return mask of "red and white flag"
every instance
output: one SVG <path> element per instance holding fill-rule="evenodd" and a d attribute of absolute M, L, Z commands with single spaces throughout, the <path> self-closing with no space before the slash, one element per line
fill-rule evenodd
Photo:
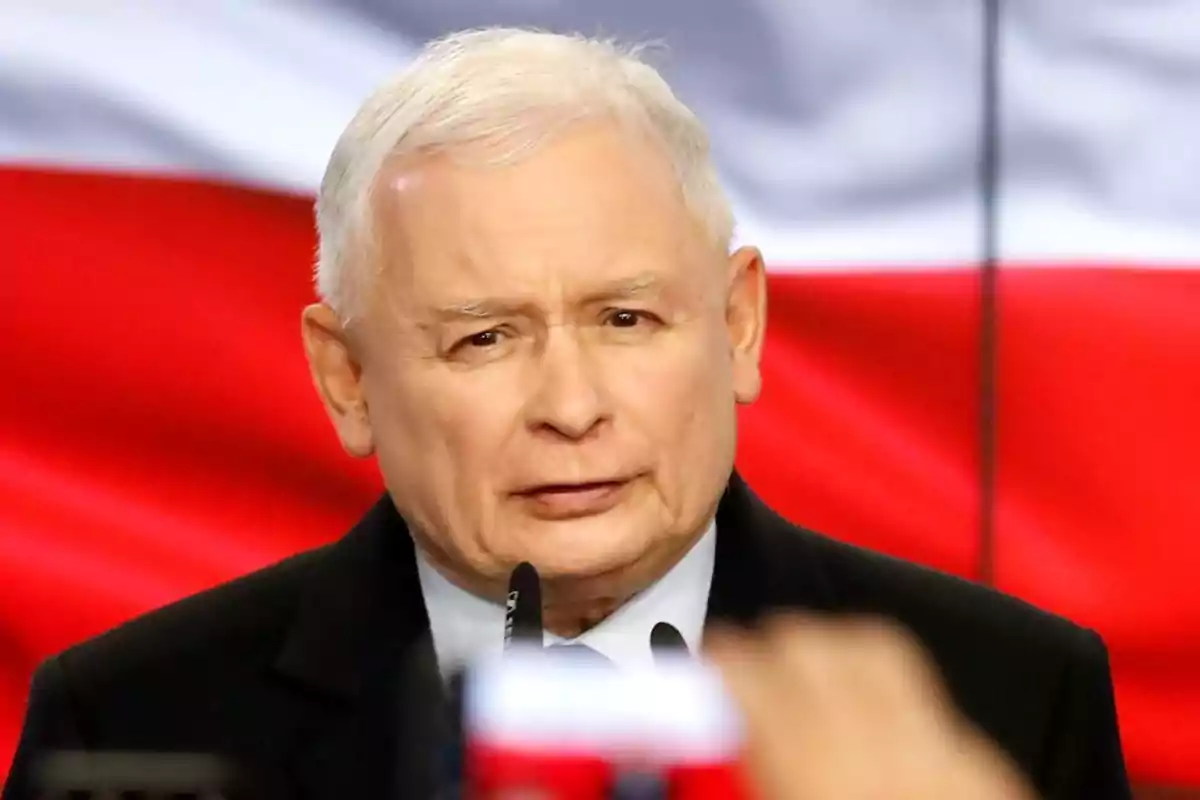
<path fill-rule="evenodd" d="M 1195 0 L 1008 0 L 989 39 L 982 1 L 746 0 L 736 3 L 645 2 L 573 3 L 548 0 L 262 3 L 9 0 L 0 6 L 0 324 L 5 382 L 0 398 L 0 765 L 13 748 L 32 666 L 43 656 L 138 613 L 338 535 L 381 489 L 370 464 L 346 461 L 311 390 L 297 332 L 299 308 L 311 299 L 312 196 L 334 141 L 361 100 L 433 35 L 498 22 L 665 41 L 664 74 L 708 125 L 743 240 L 762 246 L 773 274 L 764 398 L 742 416 L 740 468 L 753 486 L 789 518 L 828 534 L 978 578 L 1101 631 L 1111 647 L 1126 754 L 1136 777 L 1200 784 L 1200 417 L 1200 11 Z M 998 272 L 982 270 L 992 244 Z"/>
<path fill-rule="evenodd" d="M 743 761 L 744 745 L 741 719 L 716 670 L 688 656 L 657 658 L 654 664 L 617 671 L 610 664 L 549 657 L 542 650 L 518 650 L 480 662 L 467 675 L 463 700 L 464 796 L 476 798 L 531 797 L 570 800 L 605 800 L 626 780 L 659 790 L 624 796 L 669 797 L 678 800 L 751 800 L 751 783 Z"/>

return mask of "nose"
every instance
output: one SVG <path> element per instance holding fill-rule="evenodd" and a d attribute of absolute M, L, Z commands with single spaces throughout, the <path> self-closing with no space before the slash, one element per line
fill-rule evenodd
<path fill-rule="evenodd" d="M 583 439 L 604 424 L 611 416 L 607 397 L 597 367 L 589 357 L 586 350 L 566 326 L 551 331 L 538 359 L 530 365 L 535 374 L 535 387 L 527 407 L 527 423 L 534 431 L 549 431 L 560 437 L 572 440 Z"/>

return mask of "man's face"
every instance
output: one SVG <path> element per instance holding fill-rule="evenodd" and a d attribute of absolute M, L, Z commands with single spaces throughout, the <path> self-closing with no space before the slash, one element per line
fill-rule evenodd
<path fill-rule="evenodd" d="M 669 163 L 656 147 L 614 126 L 593 126 L 575 130 L 512 167 L 467 169 L 440 158 L 389 168 L 379 186 L 376 223 L 383 260 L 360 324 L 343 336 L 322 336 L 311 316 L 306 327 L 315 370 L 346 447 L 359 455 L 375 450 L 389 492 L 423 550 L 455 581 L 494 594 L 518 561 L 532 561 L 548 584 L 549 596 L 621 597 L 641 589 L 682 555 L 710 520 L 734 462 L 736 403 L 756 396 L 765 289 L 760 257 L 750 248 L 729 256 L 714 249 L 685 208 Z"/>

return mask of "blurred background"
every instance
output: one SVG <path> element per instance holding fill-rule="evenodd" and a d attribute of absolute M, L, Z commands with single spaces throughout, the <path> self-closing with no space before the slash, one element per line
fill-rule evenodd
<path fill-rule="evenodd" d="M 652 58 L 710 128 L 716 161 L 739 218 L 739 240 L 761 245 L 773 274 L 764 397 L 743 414 L 739 468 L 765 499 L 800 525 L 991 584 L 1100 631 L 1110 646 L 1127 760 L 1138 783 L 1200 788 L 1200 196 L 1200 0 L 380 0 L 290 2 L 0 0 L 0 347 L 0 779 L 12 756 L 32 670 L 43 657 L 137 614 L 339 536 L 382 489 L 372 466 L 342 455 L 310 384 L 299 340 L 299 309 L 312 298 L 312 198 L 333 142 L 361 100 L 430 38 L 457 28 L 504 23 L 663 42 Z"/>

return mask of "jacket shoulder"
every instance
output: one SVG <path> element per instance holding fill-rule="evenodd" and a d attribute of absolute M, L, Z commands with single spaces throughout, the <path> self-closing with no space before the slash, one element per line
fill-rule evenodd
<path fill-rule="evenodd" d="M 1106 648 L 1097 633 L 1003 592 L 941 571 L 802 531 L 827 578 L 837 610 L 882 617 L 897 623 L 913 635 L 932 660 L 959 708 L 1035 778 L 1044 767 L 1055 731 L 1067 723 L 1058 717 L 1065 713 L 1063 696 L 1079 675 L 1101 676 L 1091 683 L 1087 705 L 1112 704 Z"/>
<path fill-rule="evenodd" d="M 97 687 L 116 681 L 123 683 L 153 676 L 184 663 L 198 667 L 223 660 L 249 662 L 269 659 L 278 651 L 309 575 L 328 557 L 332 544 L 299 554 L 139 616 L 102 634 L 78 644 L 57 655 L 54 659 L 71 673 L 75 685 Z"/>
<path fill-rule="evenodd" d="M 816 549 L 844 608 L 891 617 L 913 632 L 934 661 L 961 711 L 1008 752 L 1034 781 L 1042 797 L 1129 797 L 1121 750 L 1107 649 L 1098 633 L 997 590 L 940 571 L 828 539 L 820 539 Z"/>
<path fill-rule="evenodd" d="M 867 613 L 880 613 L 897 618 L 924 638 L 956 640 L 964 645 L 970 643 L 987 650 L 994 649 L 1011 650 L 1029 656 L 1064 658 L 1092 650 L 1094 634 L 1071 621 L 991 587 L 937 569 L 806 532 L 818 542 L 822 564 L 827 571 L 841 605 Z"/>

